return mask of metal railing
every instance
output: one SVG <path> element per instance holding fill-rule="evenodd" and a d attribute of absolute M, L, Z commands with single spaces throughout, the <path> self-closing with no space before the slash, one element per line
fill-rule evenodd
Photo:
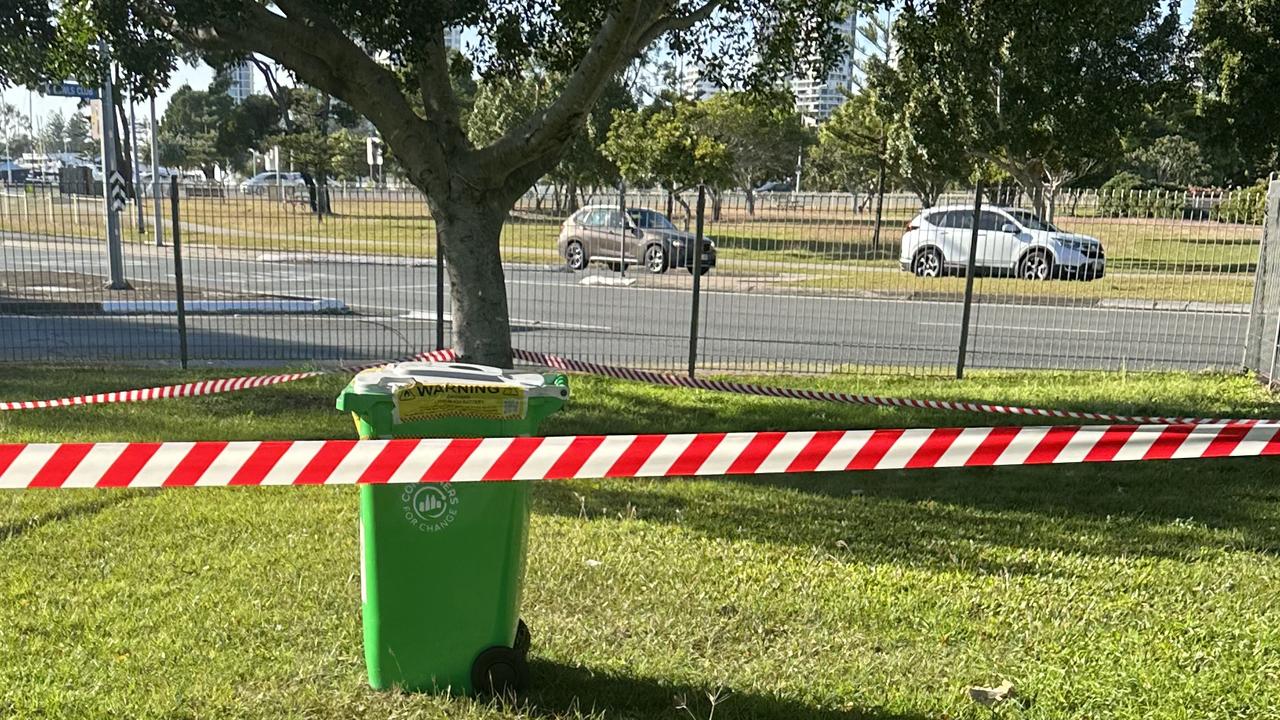
<path fill-rule="evenodd" d="M 696 189 L 677 193 L 612 189 L 573 196 L 542 186 L 520 200 L 503 229 L 502 248 L 515 346 L 590 360 L 676 371 L 953 373 L 957 368 L 1234 369 L 1260 354 L 1280 282 L 1269 278 L 1262 239 L 1265 198 L 1258 189 L 1205 193 L 1067 191 L 1052 199 L 1052 230 L 997 227 L 1010 211 L 1031 209 L 1024 195 L 988 188 L 975 215 L 973 189 L 947 194 L 927 213 L 913 194 L 884 195 L 710 192 L 699 216 Z M 327 363 L 388 358 L 435 346 L 451 320 L 447 291 L 438 299 L 435 228 L 423 198 L 415 189 L 329 188 L 330 215 L 317 215 L 306 187 L 265 188 L 254 194 L 229 186 L 183 183 L 177 193 L 186 306 L 186 354 L 191 362 Z M 106 291 L 107 255 L 101 195 L 45 186 L 0 190 L 0 361 L 178 361 L 181 356 L 172 243 L 174 199 L 168 189 L 144 195 L 143 227 L 131 210 L 122 213 L 124 272 L 133 289 Z M 650 228 L 637 235 L 619 224 L 593 229 L 585 268 L 567 267 L 565 221 L 582 206 L 652 210 L 670 218 L 674 232 Z M 686 266 L 704 255 L 691 252 L 699 218 L 710 247 L 698 284 Z M 158 201 L 165 243 L 157 247 L 152 203 Z M 1027 269 L 1042 254 L 1049 262 L 1043 280 Z M 1081 247 L 1080 235 L 1099 240 L 1097 251 Z M 650 269 L 649 248 L 657 245 L 663 258 Z M 936 273 L 920 263 L 936 250 Z"/>

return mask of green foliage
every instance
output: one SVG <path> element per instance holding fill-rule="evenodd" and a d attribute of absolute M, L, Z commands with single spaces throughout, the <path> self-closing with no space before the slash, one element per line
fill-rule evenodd
<path fill-rule="evenodd" d="M 885 154 L 882 150 L 885 125 L 875 112 L 869 93 L 863 92 L 846 99 L 818 129 L 816 143 L 809 148 L 806 167 L 807 186 L 826 191 L 874 192 L 881 161 Z M 890 169 L 891 177 L 896 179 L 896 167 Z"/>
<path fill-rule="evenodd" d="M 348 105 L 308 86 L 285 89 L 289 120 L 285 132 L 269 135 L 265 144 L 280 146 L 282 160 L 287 157 L 297 170 L 307 172 L 320 184 L 327 178 L 348 179 L 368 175 L 365 160 L 365 137 L 371 134 L 366 122 Z"/>
<path fill-rule="evenodd" d="M 274 131 L 279 119 L 278 107 L 270 99 L 262 96 L 251 96 L 238 105 L 227 93 L 225 82 L 217 82 L 207 91 L 195 90 L 185 85 L 174 93 L 162 119 L 158 139 L 161 145 L 161 160 L 167 165 L 200 168 L 211 178 L 214 165 L 230 168 L 245 165 L 251 150 L 263 150 L 269 134 Z"/>
<path fill-rule="evenodd" d="M 1181 219 L 1186 197 L 1185 192 L 1172 192 L 1154 187 L 1138 174 L 1127 171 L 1115 175 L 1105 182 L 1100 190 L 1098 211 L 1100 215 L 1109 217 Z"/>
<path fill-rule="evenodd" d="M 69 152 L 75 152 L 87 154 L 92 154 L 98 149 L 90 134 L 89 120 L 81 113 L 76 111 L 67 119 L 65 127 L 66 145 Z"/>
<path fill-rule="evenodd" d="M 1161 185 L 1172 185 L 1184 188 L 1202 183 L 1207 179 L 1210 170 L 1197 143 L 1180 135 L 1167 135 L 1157 139 L 1152 143 L 1131 153 L 1130 158 L 1146 177 Z"/>
<path fill-rule="evenodd" d="M 1040 207 L 1043 196 L 1118 152 L 1122 135 L 1137 122 L 1153 87 L 1168 73 L 1179 30 L 1177 12 L 1164 12 L 1160 0 L 1031 3 L 1020 0 L 939 0 L 924 4 L 908 3 L 895 31 L 900 47 L 899 72 L 911 81 L 902 89 L 905 123 L 920 147 L 937 148 L 937 143 L 919 141 L 923 132 L 947 133 L 975 159 L 990 161 L 1014 177 Z"/>
<path fill-rule="evenodd" d="M 493 142 L 547 108 L 561 90 L 564 78 L 530 72 L 517 78 L 496 77 L 481 81 L 477 86 L 467 121 L 467 133 L 473 143 L 483 146 Z M 601 150 L 613 121 L 615 111 L 629 111 L 635 109 L 635 102 L 628 90 L 617 79 L 606 84 L 601 98 L 565 148 L 561 160 L 547 176 L 551 182 L 564 186 L 571 196 L 580 188 L 616 185 L 620 176 L 617 167 Z"/>
<path fill-rule="evenodd" d="M 1250 224 L 1261 224 L 1265 218 L 1268 184 L 1267 180 L 1260 180 L 1255 184 L 1247 188 L 1240 189 L 1233 191 L 1220 203 L 1212 209 L 1211 218 L 1220 222 Z"/>
<path fill-rule="evenodd" d="M 1223 173 L 1232 181 L 1241 182 L 1275 170 L 1280 159 L 1280 134 L 1275 130 L 1280 113 L 1280 44 L 1280 0 L 1200 0 L 1196 2 L 1190 38 L 1198 56 L 1199 82 L 1202 88 L 1198 101 L 1198 118 L 1204 134 L 1205 145 Z"/>
<path fill-rule="evenodd" d="M 729 169 L 733 184 L 749 193 L 762 181 L 789 175 L 794 169 L 801 150 L 808 139 L 808 135 L 795 108 L 794 98 L 788 90 L 753 92 L 723 92 L 713 95 L 699 104 L 699 117 L 705 132 L 724 145 L 730 159 Z"/>
<path fill-rule="evenodd" d="M 706 113 L 702 105 L 686 101 L 678 101 L 669 105 L 649 107 L 638 111 L 615 112 L 612 126 L 602 149 L 606 157 L 616 164 L 625 180 L 634 185 L 656 184 L 669 190 L 676 191 L 702 184 L 715 188 L 728 187 L 733 181 L 733 158 L 726 144 L 709 133 Z"/>

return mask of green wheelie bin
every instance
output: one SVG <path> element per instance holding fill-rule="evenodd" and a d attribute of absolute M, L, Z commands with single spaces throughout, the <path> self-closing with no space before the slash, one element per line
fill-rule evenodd
<path fill-rule="evenodd" d="M 369 681 L 373 688 L 449 692 L 455 694 L 492 694 L 522 689 L 527 681 L 528 627 L 518 618 L 529 522 L 529 483 L 497 483 L 365 485 L 360 487 L 360 524 L 361 599 L 365 656 Z M 569 395 L 566 376 L 514 373 L 490 367 L 455 363 L 401 363 L 359 372 L 337 398 L 336 407 L 352 414 L 361 439 L 528 436 L 535 433 L 541 420 L 563 407 Z"/>

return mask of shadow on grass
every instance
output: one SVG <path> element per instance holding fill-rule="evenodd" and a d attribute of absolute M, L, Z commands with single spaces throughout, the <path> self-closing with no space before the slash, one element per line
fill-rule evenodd
<path fill-rule="evenodd" d="M 818 474 L 701 481 L 694 489 L 684 481 L 669 481 L 538 486 L 535 508 L 546 513 L 603 520 L 634 511 L 639 520 L 672 523 L 707 536 L 813 548 L 857 562 L 891 562 L 983 572 L 1041 572 L 1037 557 L 1009 562 L 1010 548 L 1114 558 L 1138 556 L 1195 560 L 1223 551 L 1280 552 L 1280 487 L 1273 482 L 1274 462 L 1263 458 L 1049 466 Z M 671 432 L 775 429 L 780 420 L 811 429 L 933 425 L 936 415 L 922 423 L 911 412 L 892 416 L 867 410 L 797 405 L 788 412 L 766 403 L 740 404 L 727 413 L 730 400 L 690 396 L 688 405 L 656 402 L 638 390 L 625 396 L 626 417 L 596 418 L 587 422 L 608 423 L 613 432 L 644 431 L 659 427 Z M 611 412 L 610 408 L 577 407 L 564 414 Z M 984 424 L 985 418 L 956 416 L 955 424 Z M 1015 424 L 1015 418 L 1000 418 L 1000 424 Z"/>
<path fill-rule="evenodd" d="M 923 716 L 890 713 L 874 708 L 841 710 L 817 708 L 798 701 L 721 688 L 713 713 L 708 693 L 716 694 L 717 688 L 665 683 L 654 679 L 614 675 L 534 659 L 531 663 L 531 685 L 534 689 L 524 700 L 524 712 L 535 718 L 562 718 L 576 715 L 631 718 L 650 717 L 739 718 L 793 720 L 799 718 L 814 720 L 922 720 Z M 680 709 L 681 703 L 689 709 Z"/>
<path fill-rule="evenodd" d="M 101 496 L 92 500 L 65 506 L 19 522 L 0 525 L 0 543 L 13 540 L 51 523 L 93 515 L 144 495 L 136 491 L 116 491 Z"/>

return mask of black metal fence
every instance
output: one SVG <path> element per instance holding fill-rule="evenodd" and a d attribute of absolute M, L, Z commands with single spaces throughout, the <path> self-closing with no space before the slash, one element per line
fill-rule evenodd
<path fill-rule="evenodd" d="M 1052 199 L 1053 225 L 1040 225 L 1024 198 L 992 189 L 976 210 L 973 190 L 945 195 L 926 213 L 913 195 L 707 193 L 699 214 L 696 189 L 677 194 L 612 190 L 574 198 L 540 187 L 518 202 L 502 234 L 515 346 L 590 360 L 676 371 L 953 373 L 959 368 L 1239 369 L 1244 353 L 1274 323 L 1264 310 L 1280 282 L 1258 283 L 1265 194 L 1258 190 L 1206 193 L 1070 191 Z M 329 188 L 331 214 L 317 215 L 305 187 L 240 188 L 187 183 L 147 194 L 122 212 L 123 272 L 132 289 L 104 289 L 110 275 L 102 199 L 49 188 L 6 188 L 0 195 L 0 362 L 177 362 L 184 352 L 192 363 L 327 363 L 390 358 L 447 343 L 451 313 L 436 257 L 434 226 L 422 197 L 413 189 Z M 181 231 L 186 330 L 179 333 L 174 229 Z M 696 253 L 698 221 L 711 247 Z M 707 264 L 706 275 L 688 272 L 693 263 Z"/>

